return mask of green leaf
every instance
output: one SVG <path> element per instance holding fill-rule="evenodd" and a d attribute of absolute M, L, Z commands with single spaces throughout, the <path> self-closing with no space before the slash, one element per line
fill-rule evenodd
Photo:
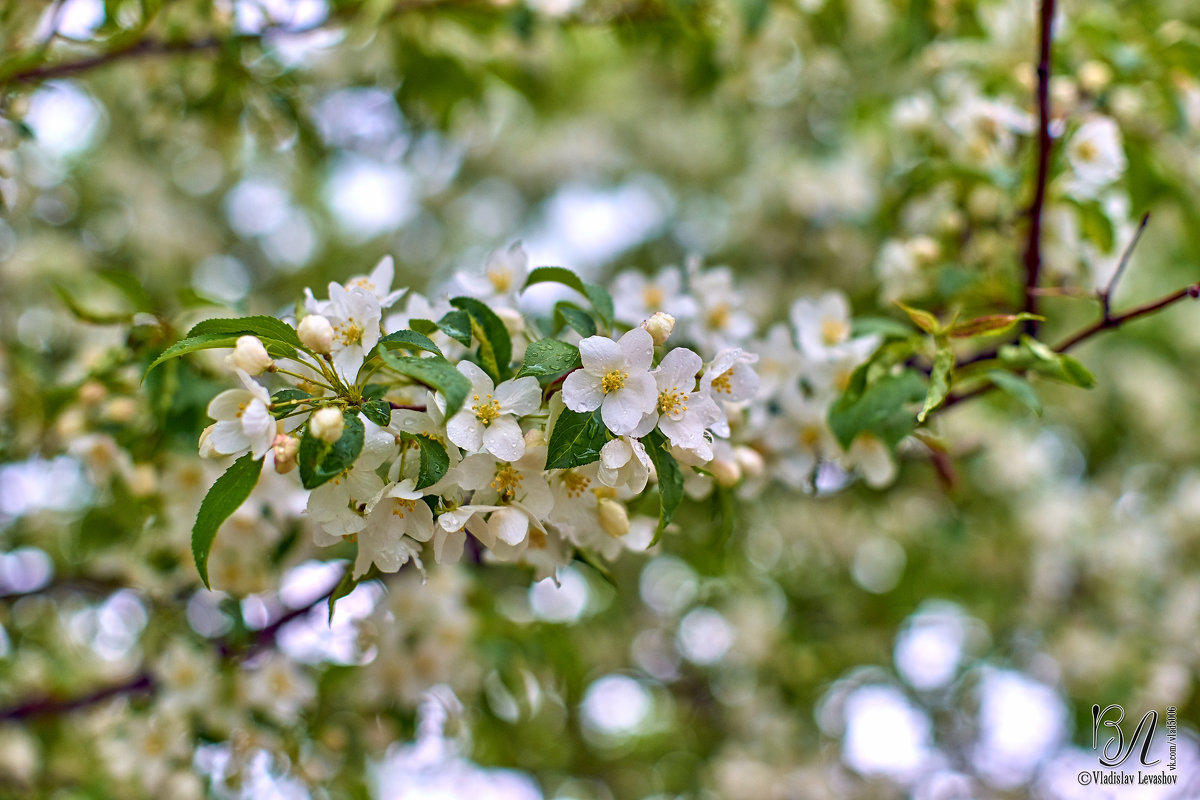
<path fill-rule="evenodd" d="M 1095 384 L 1094 376 L 1076 359 L 1068 355 L 1056 352 L 1050 346 L 1027 335 L 1022 335 L 1019 346 L 1008 345 L 999 349 L 999 360 L 1011 369 L 1020 371 L 1029 370 L 1046 377 L 1083 388 L 1092 388 Z"/>
<path fill-rule="evenodd" d="M 336 601 L 351 594 L 358 585 L 359 581 L 353 578 L 354 560 L 351 560 L 346 566 L 342 576 L 330 595 L 327 602 L 328 608 L 328 623 L 332 624 Z"/>
<path fill-rule="evenodd" d="M 449 467 L 449 457 L 443 444 L 428 436 L 421 434 L 401 433 L 403 440 L 416 442 L 419 448 L 420 454 L 418 477 L 415 485 L 415 489 L 423 489 L 433 485 L 444 477 Z"/>
<path fill-rule="evenodd" d="M 264 339 L 271 339 L 291 345 L 297 348 L 302 346 L 295 329 L 277 318 L 268 316 L 252 316 L 240 318 L 220 318 L 205 320 L 194 326 L 188 333 L 188 338 L 212 333 L 223 334 L 230 336 L 254 335 Z"/>
<path fill-rule="evenodd" d="M 586 298 L 605 324 L 611 324 L 614 314 L 613 300 L 608 291 L 601 286 L 583 281 L 573 272 L 563 267 L 548 266 L 537 268 L 531 271 L 523 287 L 523 291 L 532 285 L 545 282 L 552 282 L 564 285 L 578 292 Z"/>
<path fill-rule="evenodd" d="M 917 423 L 923 423 L 930 412 L 937 408 L 945 400 L 949 393 L 951 385 L 951 376 L 955 361 L 954 353 L 948 348 L 942 348 L 937 351 L 930 378 L 930 382 L 921 411 L 917 414 Z"/>
<path fill-rule="evenodd" d="M 86 308 L 63 286 L 56 284 L 52 288 L 75 317 L 87 323 L 99 325 L 129 324 L 134 316 L 134 311 L 102 312 Z"/>
<path fill-rule="evenodd" d="M 660 431 L 655 430 L 645 438 L 647 453 L 654 465 L 657 474 L 660 500 L 659 522 L 654 536 L 647 549 L 658 542 L 665 528 L 671 521 L 682 500 L 684 481 L 682 473 L 677 462 L 667 449 L 666 439 Z"/>
<path fill-rule="evenodd" d="M 516 377 L 532 376 L 539 377 L 558 375 L 581 366 L 581 358 L 578 347 L 556 339 L 542 339 L 529 344 L 526 349 L 523 363 Z"/>
<path fill-rule="evenodd" d="M 603 580 L 615 589 L 619 588 L 617 584 L 616 579 L 612 572 L 597 555 L 586 549 L 577 547 L 573 559 L 585 564 L 595 571 Z"/>
<path fill-rule="evenodd" d="M 1016 314 L 1001 314 L 981 316 L 969 321 L 955 324 L 947 331 L 950 336 L 956 338 L 967 338 L 984 335 L 994 335 L 1007 332 L 1018 323 L 1025 320 L 1034 320 L 1043 321 L 1045 317 L 1027 312 L 1023 312 Z"/>
<path fill-rule="evenodd" d="M 382 427 L 389 426 L 391 419 L 391 406 L 387 401 L 377 398 L 363 401 L 361 408 L 363 415 L 372 422 Z"/>
<path fill-rule="evenodd" d="M 893 319 L 885 317 L 857 317 L 852 320 L 851 327 L 851 336 L 856 338 L 862 336 L 877 335 L 885 339 L 905 339 L 912 335 L 911 328 Z"/>
<path fill-rule="evenodd" d="M 438 324 L 432 320 L 422 319 L 410 319 L 409 324 L 410 328 L 426 336 L 431 336 L 434 332 L 439 330 Z"/>
<path fill-rule="evenodd" d="M 587 337 L 595 335 L 597 331 L 595 321 L 587 312 L 575 305 L 562 300 L 555 307 L 555 329 L 563 324 L 568 325 L 582 336 Z"/>
<path fill-rule="evenodd" d="M 211 487 L 200 506 L 192 532 L 192 550 L 196 566 L 205 587 L 211 589 L 207 571 L 207 561 L 218 530 L 223 523 L 237 510 L 250 494 L 257 483 L 263 464 L 263 459 L 255 459 L 248 453 L 235 461 Z"/>
<path fill-rule="evenodd" d="M 507 329 L 503 322 L 487 305 L 476 299 L 468 297 L 457 297 L 450 300 L 451 305 L 469 313 L 472 331 L 479 344 L 480 365 L 497 384 L 509 377 L 512 354 L 511 340 Z"/>
<path fill-rule="evenodd" d="M 395 371 L 429 387 L 441 393 L 446 400 L 447 405 L 445 413 L 447 419 L 459 410 L 470 391 L 471 387 L 469 380 L 444 358 L 439 356 L 426 357 L 397 356 L 387 350 L 380 354 L 386 365 Z"/>
<path fill-rule="evenodd" d="M 378 342 L 376 347 L 380 349 L 406 349 L 423 351 L 433 353 L 440 356 L 444 354 L 436 344 L 426 336 L 413 330 L 401 330 L 383 337 Z"/>
<path fill-rule="evenodd" d="M 828 419 L 831 429 L 843 448 L 848 448 L 859 433 L 868 432 L 877 436 L 891 448 L 915 428 L 916 418 L 908 404 L 923 401 L 927 394 L 925 377 L 912 370 L 906 370 L 897 374 L 887 374 L 864 387 L 856 397 L 849 389 L 831 407 Z M 851 387 L 855 383 L 852 376 Z"/>
<path fill-rule="evenodd" d="M 1042 404 L 1035 390 L 1027 380 L 1011 373 L 998 370 L 993 370 L 985 373 L 989 380 L 1000 389 L 1018 400 L 1031 409 L 1038 417 L 1042 415 Z"/>
<path fill-rule="evenodd" d="M 172 345 L 165 350 L 147 367 L 142 376 L 142 381 L 156 367 L 167 360 L 201 350 L 228 347 L 234 347 L 238 337 L 219 333 L 210 333 L 186 338 Z"/>
<path fill-rule="evenodd" d="M 300 409 L 301 403 L 295 401 L 314 399 L 311 395 L 297 388 L 285 388 L 277 391 L 272 395 L 272 413 L 278 420 Z"/>
<path fill-rule="evenodd" d="M 446 334 L 469 348 L 472 338 L 472 328 L 470 315 L 466 311 L 456 310 L 447 313 L 437 322 L 437 326 Z"/>
<path fill-rule="evenodd" d="M 927 333 L 935 335 L 942 333 L 943 329 L 941 324 L 935 315 L 927 311 L 910 307 L 896 300 L 895 305 L 902 309 L 919 328 Z"/>
<path fill-rule="evenodd" d="M 593 463 L 599 459 L 599 452 L 607 440 L 607 432 L 601 418 L 601 409 L 590 412 L 576 412 L 564 408 L 553 427 L 547 447 L 547 458 L 546 469 L 565 469 Z"/>
<path fill-rule="evenodd" d="M 348 410 L 343 412 L 344 425 L 341 437 L 335 442 L 323 442 L 306 431 L 301 440 L 298 456 L 298 463 L 302 485 L 307 489 L 313 489 L 336 477 L 351 467 L 362 450 L 364 440 L 365 428 L 356 411 Z"/>

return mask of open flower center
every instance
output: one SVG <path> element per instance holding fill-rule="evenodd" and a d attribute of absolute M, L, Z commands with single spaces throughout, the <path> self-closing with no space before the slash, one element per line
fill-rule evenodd
<path fill-rule="evenodd" d="M 686 398 L 686 394 L 677 388 L 672 388 L 660 392 L 657 405 L 659 413 L 665 415 L 673 417 L 687 411 Z"/>
<path fill-rule="evenodd" d="M 563 485 L 568 495 L 573 498 L 579 496 L 587 489 L 591 482 L 589 478 L 572 470 L 565 470 L 562 476 Z"/>
<path fill-rule="evenodd" d="M 352 285 L 362 288 L 373 293 L 375 292 L 376 286 L 368 277 L 360 277 L 352 281 Z"/>
<path fill-rule="evenodd" d="M 1099 155 L 1099 150 L 1094 142 L 1086 140 L 1078 143 L 1076 147 L 1076 154 L 1081 161 L 1088 162 L 1092 162 L 1097 160 Z"/>
<path fill-rule="evenodd" d="M 601 389 L 605 395 L 623 388 L 628 377 L 628 372 L 614 369 L 606 373 L 601 380 Z"/>
<path fill-rule="evenodd" d="M 645 305 L 648 309 L 655 310 L 661 308 L 665 297 L 663 290 L 657 286 L 653 285 L 647 285 L 643 291 L 643 300 Z"/>
<path fill-rule="evenodd" d="M 481 402 L 480 397 L 477 393 L 473 398 L 474 403 L 472 408 L 478 421 L 485 426 L 487 426 L 501 415 L 501 409 L 499 404 L 490 393 L 485 396 L 486 399 Z"/>
<path fill-rule="evenodd" d="M 494 289 L 498 293 L 505 293 L 509 291 L 513 282 L 513 271 L 504 267 L 487 271 L 487 277 Z"/>
<path fill-rule="evenodd" d="M 516 491 L 520 489 L 524 475 L 510 464 L 499 465 L 490 486 L 496 490 L 502 500 L 510 503 L 515 497 Z"/>
<path fill-rule="evenodd" d="M 392 514 L 403 519 L 406 514 L 414 511 L 418 501 L 399 498 L 393 498 Z"/>
<path fill-rule="evenodd" d="M 829 318 L 822 321 L 821 330 L 822 339 L 826 345 L 833 345 L 845 339 L 849 333 L 849 325 L 843 320 Z"/>
<path fill-rule="evenodd" d="M 731 383 L 732 373 L 733 369 L 729 369 L 714 378 L 711 384 L 713 390 L 719 392 L 729 394 L 732 392 Z"/>
<path fill-rule="evenodd" d="M 731 310 L 729 304 L 725 303 L 719 303 L 707 314 L 707 321 L 710 328 L 717 330 L 724 329 L 729 323 L 731 315 Z"/>
<path fill-rule="evenodd" d="M 342 343 L 344 345 L 348 346 L 361 341 L 364 331 L 363 326 L 353 317 L 349 317 L 345 323 L 340 323 L 333 326 L 335 334 Z"/>

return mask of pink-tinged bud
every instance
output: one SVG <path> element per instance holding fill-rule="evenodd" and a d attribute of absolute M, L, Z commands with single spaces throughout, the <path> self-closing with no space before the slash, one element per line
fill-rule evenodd
<path fill-rule="evenodd" d="M 643 322 L 640 326 L 651 335 L 655 345 L 662 345 L 668 340 L 672 333 L 676 320 L 671 314 L 659 311 Z"/>
<path fill-rule="evenodd" d="M 256 336 L 246 335 L 237 339 L 232 358 L 234 366 L 253 376 L 258 375 L 273 366 L 273 361 L 267 352 L 262 342 Z"/>
<path fill-rule="evenodd" d="M 274 467 L 277 473 L 285 474 L 294 469 L 297 463 L 297 457 L 300 441 L 297 437 L 285 434 L 278 434 L 273 441 Z"/>
<path fill-rule="evenodd" d="M 317 314 L 313 314 L 305 317 L 301 320 L 297 330 L 301 342 L 312 351 L 319 354 L 328 354 L 332 352 L 334 340 L 334 331 L 332 325 L 326 317 Z"/>
<path fill-rule="evenodd" d="M 607 534 L 614 537 L 622 537 L 630 531 L 630 523 L 626 507 L 618 501 L 607 497 L 598 500 L 597 509 L 600 527 Z"/>
<path fill-rule="evenodd" d="M 341 438 L 344 422 L 343 413 L 336 407 L 324 407 L 313 413 L 309 423 L 309 433 L 319 440 L 332 443 Z"/>
<path fill-rule="evenodd" d="M 740 480 L 742 476 L 742 470 L 738 463 L 732 460 L 722 459 L 715 459 L 708 465 L 708 469 L 720 486 L 724 488 L 730 488 L 736 485 Z"/>

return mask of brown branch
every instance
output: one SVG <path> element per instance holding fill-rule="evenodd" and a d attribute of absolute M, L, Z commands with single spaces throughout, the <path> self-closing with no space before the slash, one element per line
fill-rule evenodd
<path fill-rule="evenodd" d="M 0 710 L 0 720 L 22 720 L 68 713 L 86 708 L 120 696 L 144 693 L 153 694 L 158 687 L 149 671 L 142 671 L 125 681 L 107 686 L 79 696 L 61 699 L 47 696 L 22 703 Z"/>
<path fill-rule="evenodd" d="M 1187 298 L 1193 299 L 1200 298 L 1200 281 L 1177 290 L 1160 298 L 1116 315 L 1105 312 L 1100 319 L 1068 336 L 1052 348 L 1057 353 L 1064 353 L 1105 331 L 1114 330 L 1136 319 L 1151 315 Z M 995 389 L 995 385 L 989 383 L 960 394 L 953 394 L 939 407 L 939 411 L 949 408 Z"/>
<path fill-rule="evenodd" d="M 144 669 L 127 680 L 112 684 L 75 697 L 61 698 L 45 696 L 0 709 L 0 720 L 21 720 L 65 714 L 91 707 L 117 697 L 138 694 L 155 695 L 160 687 L 150 670 Z M 335 589 L 331 589 L 304 606 L 290 610 L 274 622 L 258 631 L 248 643 L 241 644 L 228 639 L 221 639 L 214 643 L 221 658 L 242 660 L 262 652 L 274 646 L 279 633 L 286 625 L 309 613 L 320 604 L 326 602 Z"/>
<path fill-rule="evenodd" d="M 1036 314 L 1038 305 L 1036 292 L 1040 279 L 1042 260 L 1042 220 L 1048 181 L 1052 141 L 1049 128 L 1050 124 L 1049 91 L 1051 72 L 1052 29 L 1056 0 L 1042 0 L 1040 7 L 1040 37 L 1036 97 L 1038 112 L 1037 162 L 1034 197 L 1030 211 L 1030 228 L 1024 256 L 1025 274 L 1023 310 Z M 1037 336 L 1038 320 L 1025 320 L 1024 329 L 1031 336 Z"/>

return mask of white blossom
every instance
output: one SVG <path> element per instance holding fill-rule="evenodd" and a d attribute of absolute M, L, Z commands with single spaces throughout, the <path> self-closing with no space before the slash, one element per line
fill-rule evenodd
<path fill-rule="evenodd" d="M 276 421 L 270 413 L 271 398 L 266 389 L 251 378 L 245 371 L 238 369 L 237 374 L 245 388 L 225 390 L 212 399 L 207 409 L 208 415 L 217 421 L 206 437 L 202 437 L 201 450 L 211 448 L 212 453 L 222 455 L 240 455 L 249 450 L 255 460 L 260 459 L 272 445 L 277 428 Z"/>
<path fill-rule="evenodd" d="M 392 291 L 391 287 L 394 277 L 394 262 L 392 256 L 386 255 L 378 263 L 368 276 L 356 276 L 347 281 L 345 285 L 347 289 L 354 288 L 359 288 L 373 295 L 379 302 L 381 308 L 388 308 L 403 296 L 408 289 L 403 288 Z"/>
<path fill-rule="evenodd" d="M 428 541 L 434 535 L 434 521 L 430 507 L 422 500 L 423 492 L 414 489 L 414 480 L 408 479 L 384 489 L 368 508 L 365 527 L 358 533 L 358 553 L 352 577 L 360 578 L 373 564 L 386 573 L 394 573 L 411 559 L 420 567 L 420 543 Z"/>
<path fill-rule="evenodd" d="M 1073 194 L 1086 198 L 1095 196 L 1098 190 L 1120 178 L 1128 165 L 1123 151 L 1120 130 L 1115 121 L 1108 117 L 1096 115 L 1087 119 L 1072 136 L 1066 146 L 1066 155 L 1074 173 L 1075 180 L 1072 185 Z"/>
<path fill-rule="evenodd" d="M 644 489 L 653 468 L 645 447 L 640 440 L 626 436 L 622 436 L 609 441 L 601 447 L 598 471 L 598 480 L 605 485 L 616 488 L 625 488 L 634 493 L 639 493 Z"/>
<path fill-rule="evenodd" d="M 563 385 L 562 394 L 566 407 L 577 412 L 588 412 L 600 407 L 603 423 L 616 435 L 629 435 L 649 412 L 653 412 L 657 399 L 654 380 L 649 371 L 653 355 L 653 342 L 649 333 L 640 328 L 634 328 L 615 341 L 602 336 L 594 336 L 583 339 L 579 346 L 583 366 L 568 375 Z"/>
<path fill-rule="evenodd" d="M 536 378 L 529 376 L 503 382 L 497 387 L 483 370 L 472 362 L 464 361 L 458 364 L 458 370 L 471 382 L 471 394 L 460 410 L 446 421 L 446 433 L 451 442 L 472 453 L 484 450 L 505 461 L 516 461 L 524 454 L 526 442 L 517 418 L 533 413 L 541 406 L 541 390 Z"/>

